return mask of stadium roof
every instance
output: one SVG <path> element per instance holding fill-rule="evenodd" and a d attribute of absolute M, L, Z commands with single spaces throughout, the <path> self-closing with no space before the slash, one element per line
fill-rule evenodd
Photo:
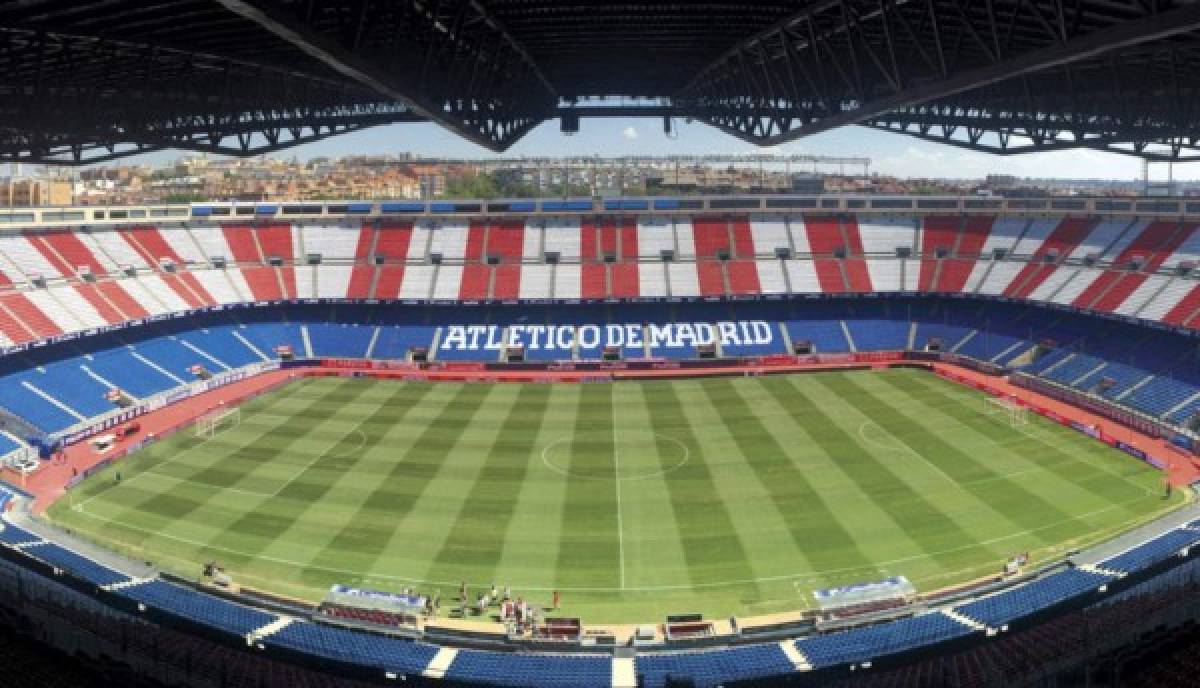
<path fill-rule="evenodd" d="M 773 145 L 841 125 L 862 124 L 976 149 L 1005 153 L 1087 147 L 1164 159 L 1200 159 L 1197 84 L 1200 74 L 1200 4 L 1192 0 L 657 0 L 0 0 L 0 159 L 81 162 L 169 147 L 251 155 L 383 123 L 432 120 L 493 151 L 503 150 L 543 121 L 559 117 L 568 131 L 583 117 L 656 116 L 695 119 L 756 144 Z"/>

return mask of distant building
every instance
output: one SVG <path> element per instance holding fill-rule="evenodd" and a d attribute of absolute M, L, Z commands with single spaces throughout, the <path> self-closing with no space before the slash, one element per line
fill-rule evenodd
<path fill-rule="evenodd" d="M 69 181 L 23 178 L 7 178 L 0 181 L 0 207 L 29 207 L 70 205 L 73 201 L 72 186 Z"/>

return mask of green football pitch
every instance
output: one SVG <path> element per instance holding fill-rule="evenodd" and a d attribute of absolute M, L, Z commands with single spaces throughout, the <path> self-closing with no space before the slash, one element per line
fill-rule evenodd
<path fill-rule="evenodd" d="M 177 573 L 195 577 L 204 561 L 217 560 L 245 585 L 318 600 L 332 583 L 442 593 L 443 611 L 463 580 L 475 589 L 495 583 L 544 605 L 554 589 L 562 592 L 562 613 L 593 622 L 648 622 L 669 613 L 762 614 L 809 607 L 814 589 L 904 574 L 924 591 L 996 573 L 1010 556 L 1027 551 L 1039 560 L 1105 537 L 1169 509 L 1159 474 L 1131 457 L 1037 417 L 1017 427 L 1004 414 L 989 414 L 982 394 L 921 371 L 906 369 L 742 378 L 590 384 L 450 384 L 329 378 L 301 380 L 243 405 L 239 423 L 203 440 L 190 430 L 146 448 L 82 484 L 50 508 L 51 519 L 87 537 Z"/>

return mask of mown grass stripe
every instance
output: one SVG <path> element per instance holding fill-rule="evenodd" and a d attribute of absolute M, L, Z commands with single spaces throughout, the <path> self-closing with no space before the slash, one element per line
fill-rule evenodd
<path fill-rule="evenodd" d="M 697 439 L 691 423 L 684 413 L 677 384 L 673 382 L 659 382 L 642 385 L 650 427 L 656 433 L 662 470 L 671 471 L 663 480 L 674 515 L 684 556 L 692 583 L 716 580 L 750 580 L 755 575 L 726 503 L 713 478 L 702 443 Z M 676 448 L 664 438 L 671 437 L 681 441 L 688 450 L 689 462 L 677 468 L 665 462 Z M 748 588 L 757 588 L 751 583 Z"/>
<path fill-rule="evenodd" d="M 556 566 L 556 580 L 565 585 L 585 585 L 618 588 L 621 584 L 620 557 L 616 493 L 614 451 L 613 389 L 611 384 L 581 385 L 578 396 L 576 423 L 570 444 L 569 476 L 561 513 L 562 529 Z"/>
<path fill-rule="evenodd" d="M 829 571 L 852 567 L 870 570 L 875 568 L 872 558 L 860 549 L 856 539 L 837 518 L 822 495 L 793 463 L 784 449 L 766 429 L 753 409 L 746 403 L 729 379 L 703 381 L 701 387 L 713 407 L 721 411 L 721 419 L 745 460 L 783 518 L 794 542 L 817 571 Z"/>
<path fill-rule="evenodd" d="M 334 566 L 345 561 L 348 554 L 367 562 L 377 560 L 391 540 L 397 524 L 409 513 L 426 486 L 438 473 L 451 449 L 467 429 L 493 387 L 483 384 L 465 384 L 458 389 L 441 413 L 427 424 L 405 453 L 397 458 L 386 475 L 382 475 L 352 515 L 312 561 L 317 566 Z M 420 537 L 421 533 L 413 533 L 412 537 Z"/>
<path fill-rule="evenodd" d="M 994 419 L 972 412 L 966 406 L 941 404 L 938 409 L 993 442 L 1004 443 L 1008 450 L 1023 456 L 1037 466 L 1086 491 L 1102 501 L 1112 504 L 1121 504 L 1129 511 L 1138 512 L 1136 506 L 1126 503 L 1133 497 L 1144 494 L 1144 488 L 1116 479 L 1113 474 L 1021 430 L 997 424 Z M 915 376 L 906 382 L 912 386 L 903 385 L 898 379 L 885 379 L 893 388 L 932 404 L 940 394 L 924 377 Z"/>
<path fill-rule="evenodd" d="M 363 457 L 360 433 L 365 437 L 367 446 L 378 440 L 404 412 L 421 404 L 432 387 L 402 383 L 378 403 L 376 411 L 359 421 L 313 463 L 280 489 L 276 496 L 265 500 L 256 508 L 248 510 L 244 516 L 227 527 L 211 544 L 220 544 L 236 537 L 240 563 L 244 565 L 277 542 L 311 510 L 320 508 L 321 501 L 343 476 L 352 472 Z M 364 381 L 362 392 L 379 389 Z"/>
<path fill-rule="evenodd" d="M 169 489 L 149 499 L 135 503 L 113 517 L 117 522 L 144 522 L 147 517 L 157 517 L 164 525 L 174 522 L 182 521 L 208 503 L 207 499 L 202 500 Z M 298 423 L 293 415 L 272 424 L 266 432 L 248 434 L 238 446 L 259 448 L 265 446 L 281 446 L 280 452 L 292 441 L 304 441 L 303 423 Z M 248 475 L 249 471 L 233 471 L 225 466 L 228 455 L 221 451 L 212 452 L 212 464 L 191 470 L 181 481 L 186 482 L 192 481 L 204 485 L 235 487 Z M 297 414 L 303 415 L 311 414 L 322 407 L 321 397 L 309 401 L 298 409 Z M 363 393 L 367 390 L 365 385 L 355 395 Z M 344 380 L 339 389 L 350 383 Z M 237 433 L 236 429 L 229 432 Z"/>
<path fill-rule="evenodd" d="M 961 526 L 926 499 L 885 462 L 878 459 L 873 449 L 865 446 L 790 379 L 765 378 L 761 381 L 763 387 L 786 412 L 796 426 L 800 427 L 873 503 L 881 509 L 925 552 L 947 570 L 952 571 L 967 567 L 982 558 L 998 556 L 994 550 L 982 545 L 967 549 L 958 549 L 973 539 Z M 812 377 L 816 382 L 841 396 L 841 392 L 828 384 L 828 379 L 820 375 Z M 857 397 L 844 398 L 846 403 L 857 407 L 861 400 Z"/>
<path fill-rule="evenodd" d="M 850 377 L 841 377 L 824 382 L 832 389 L 843 395 L 859 398 L 860 408 L 879 426 L 937 467 L 965 490 L 1041 541 L 1051 543 L 1062 539 L 1064 533 L 1085 531 L 1086 526 L 1054 504 L 1027 489 L 1014 480 L 1003 476 L 989 465 L 989 457 L 975 456 L 958 448 L 939 433 L 928 428 L 923 422 L 938 412 L 926 406 L 918 398 L 910 396 L 912 403 L 904 412 L 868 392 L 862 384 Z M 884 374 L 881 378 L 886 380 L 891 376 Z"/>
<path fill-rule="evenodd" d="M 501 429 L 487 453 L 486 462 L 473 482 L 459 514 L 434 558 L 432 578 L 438 578 L 437 569 L 469 567 L 478 573 L 478 581 L 494 580 L 494 573 L 502 557 L 505 537 L 516 506 L 516 499 L 526 478 L 531 458 L 536 455 L 536 444 L 551 394 L 550 385 L 527 385 L 522 387 L 501 424 Z"/>

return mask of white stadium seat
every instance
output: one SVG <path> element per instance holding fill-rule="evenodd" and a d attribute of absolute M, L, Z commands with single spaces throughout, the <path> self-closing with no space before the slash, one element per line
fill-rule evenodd
<path fill-rule="evenodd" d="M 544 232 L 541 223 L 531 220 L 526 222 L 522 236 L 522 261 L 528 263 L 534 263 L 543 261 Z"/>
<path fill-rule="evenodd" d="M 641 217 L 638 221 L 638 254 L 640 258 L 655 260 L 660 259 L 662 251 L 667 250 L 673 251 L 676 249 L 675 242 L 675 236 L 672 225 L 667 218 L 655 217 Z"/>
<path fill-rule="evenodd" d="M 465 258 L 465 254 L 468 235 L 468 225 L 465 221 L 453 220 L 445 222 L 438 227 L 432 230 L 432 237 L 429 250 L 431 254 L 441 254 L 444 259 L 450 261 L 461 261 Z"/>
<path fill-rule="evenodd" d="M 858 224 L 864 252 L 869 255 L 873 254 L 891 256 L 895 256 L 895 248 L 900 247 L 905 247 L 915 251 L 914 243 L 916 235 L 916 218 L 905 216 L 861 219 Z"/>
<path fill-rule="evenodd" d="M 644 297 L 664 297 L 669 295 L 667 283 L 667 263 L 657 262 L 648 262 L 639 264 L 639 294 Z"/>
<path fill-rule="evenodd" d="M 167 306 L 168 311 L 188 310 L 189 306 L 185 300 L 160 277 L 156 274 L 139 276 L 134 280 L 139 282 Z"/>
<path fill-rule="evenodd" d="M 551 218 L 546 221 L 544 236 L 544 252 L 558 252 L 562 262 L 572 262 L 580 260 L 581 254 L 581 224 L 579 218 Z"/>
<path fill-rule="evenodd" d="M 331 265 L 321 265 L 317 271 L 316 298 L 346 298 L 353 270 L 353 266 Z"/>
<path fill-rule="evenodd" d="M 577 299 L 581 297 L 581 268 L 579 264 L 561 263 L 555 266 L 553 292 L 554 298 L 561 299 Z"/>
<path fill-rule="evenodd" d="M 317 298 L 316 289 L 316 266 L 303 265 L 299 265 L 294 268 L 296 289 L 296 298 L 305 299 Z"/>
<path fill-rule="evenodd" d="M 1000 260 L 994 262 L 992 268 L 977 289 L 977 293 L 992 295 L 1001 295 L 1021 271 L 1027 263 L 1023 261 Z"/>
<path fill-rule="evenodd" d="M 158 232 L 165 242 L 179 257 L 184 262 L 190 264 L 207 264 L 212 256 L 206 255 L 189 230 L 183 227 L 171 227 L 169 228 L 159 228 Z M 232 261 L 232 257 L 228 252 L 228 248 L 224 247 L 225 253 L 219 254 Z M 155 258 L 162 258 L 162 256 L 155 256 Z"/>
<path fill-rule="evenodd" d="M 1137 315 L 1142 318 L 1153 320 L 1161 320 L 1177 306 L 1199 283 L 1195 279 L 1176 278 L 1164 288 L 1162 292 L 1142 309 Z"/>
<path fill-rule="evenodd" d="M 336 261 L 352 261 L 355 257 L 362 230 L 361 225 L 333 224 L 298 224 L 293 233 L 302 243 L 302 249 L 296 254 L 302 261 L 307 254 L 321 254 L 323 262 Z"/>
<path fill-rule="evenodd" d="M 787 294 L 787 285 L 785 280 L 783 264 L 781 260 L 756 260 L 760 289 L 763 294 Z"/>
<path fill-rule="evenodd" d="M 223 231 L 219 226 L 207 225 L 200 225 L 187 228 L 199 248 L 204 260 L 209 260 L 214 257 L 221 257 L 231 264 L 235 261 L 233 253 L 226 240 Z"/>
<path fill-rule="evenodd" d="M 1071 304 L 1104 272 L 1100 269 L 1084 267 L 1077 270 L 1055 294 L 1035 297 L 1062 304 Z"/>
<path fill-rule="evenodd" d="M 893 258 L 867 258 L 866 263 L 871 283 L 876 290 L 897 291 L 902 290 L 901 277 L 902 264 L 900 260 Z"/>
<path fill-rule="evenodd" d="M 1149 275 L 1114 311 L 1119 314 L 1134 316 L 1161 290 L 1173 279 L 1169 276 L 1163 275 Z"/>
<path fill-rule="evenodd" d="M 818 293 L 822 292 L 813 261 L 809 260 L 788 260 L 784 263 L 793 293 Z"/>
<path fill-rule="evenodd" d="M 676 247 L 676 257 L 685 260 L 695 259 L 696 251 L 693 224 L 689 218 L 674 218 L 673 222 Z"/>
<path fill-rule="evenodd" d="M 226 271 L 209 269 L 195 271 L 194 274 L 199 282 L 212 297 L 220 304 L 229 304 L 242 302 L 243 300 L 229 280 Z"/>
<path fill-rule="evenodd" d="M 97 229 L 90 231 L 75 232 L 76 237 L 86 246 L 106 272 L 112 273 L 118 271 L 119 266 L 123 265 L 137 267 L 145 267 L 145 261 L 128 243 L 118 232 L 112 229 Z"/>
<path fill-rule="evenodd" d="M 775 216 L 756 216 L 750 216 L 750 227 L 755 255 L 762 257 L 774 257 L 778 248 L 792 249 L 792 245 L 785 218 Z"/>
<path fill-rule="evenodd" d="M 1033 255 L 1058 225 L 1058 220 L 1054 219 L 1037 218 L 1030 221 L 1024 234 L 1011 251 L 1012 255 L 1024 257 Z"/>
<path fill-rule="evenodd" d="M 553 271 L 553 265 L 544 264 L 521 265 L 521 270 L 519 290 L 519 299 L 544 299 L 551 298 Z"/>
<path fill-rule="evenodd" d="M 398 298 L 403 299 L 427 299 L 431 297 L 432 289 L 432 282 L 435 270 L 438 266 L 428 265 L 413 265 L 405 267 Z M 444 269 L 449 266 L 439 266 Z M 461 276 L 461 267 L 458 272 Z"/>
<path fill-rule="evenodd" d="M 51 279 L 63 276 L 59 270 L 27 239 L 20 235 L 0 236 L 0 252 L 3 252 L 10 261 L 10 265 L 14 266 L 27 277 L 38 276 Z"/>

